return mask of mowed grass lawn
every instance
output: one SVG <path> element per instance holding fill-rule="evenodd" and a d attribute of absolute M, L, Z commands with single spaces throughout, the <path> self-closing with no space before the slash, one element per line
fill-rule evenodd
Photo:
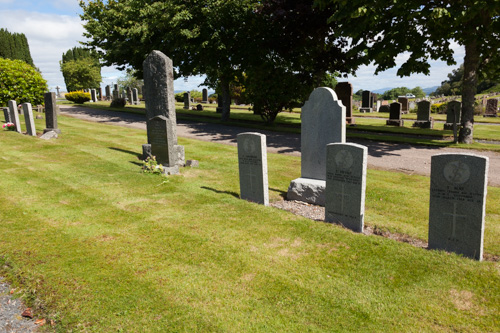
<path fill-rule="evenodd" d="M 0 271 L 17 289 L 16 295 L 23 296 L 38 316 L 55 320 L 55 331 L 94 332 L 293 332 L 372 331 L 397 332 L 410 331 L 479 332 L 500 330 L 500 271 L 498 261 L 479 262 L 441 251 L 431 251 L 381 237 L 356 234 L 335 225 L 309 220 L 277 209 L 240 200 L 236 147 L 179 138 L 179 143 L 185 146 L 186 158 L 200 160 L 200 168 L 183 168 L 180 176 L 163 177 L 141 173 L 137 157 L 147 136 L 143 131 L 60 117 L 58 123 L 63 132 L 57 140 L 46 141 L 6 131 L 0 131 Z M 367 181 L 366 224 L 427 240 L 429 178 L 369 169 Z M 271 201 L 280 200 L 290 181 L 300 175 L 300 158 L 269 153 L 269 180 Z M 488 188 L 485 251 L 489 258 L 500 256 L 500 188 Z M 36 120 L 37 129 L 44 128 L 43 120 Z"/>

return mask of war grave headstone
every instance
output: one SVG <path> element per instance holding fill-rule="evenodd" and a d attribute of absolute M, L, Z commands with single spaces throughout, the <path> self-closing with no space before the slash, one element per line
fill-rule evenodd
<path fill-rule="evenodd" d="M 202 103 L 208 103 L 208 92 L 206 88 L 205 87 L 202 91 Z"/>
<path fill-rule="evenodd" d="M 352 115 L 352 100 L 353 90 L 352 86 L 353 85 L 348 82 L 339 82 L 335 87 L 335 91 L 337 95 L 337 97 L 342 103 L 346 108 L 346 120 L 347 124 L 355 124 L 355 119 Z"/>
<path fill-rule="evenodd" d="M 146 105 L 146 119 L 149 120 L 157 116 L 163 116 L 169 120 L 168 133 L 169 145 L 172 145 L 175 159 L 169 161 L 168 167 L 180 166 L 184 166 L 185 160 L 184 147 L 177 144 L 176 117 L 174 93 L 173 80 L 174 82 L 174 76 L 172 60 L 165 55 L 161 51 L 153 50 L 143 62 L 144 86 L 143 92 Z M 153 148 L 143 144 L 143 155 L 144 157 L 149 149 L 154 153 Z M 148 129 L 148 145 L 150 145 L 149 138 L 149 126 Z"/>
<path fill-rule="evenodd" d="M 267 153 L 266 136 L 259 133 L 245 132 L 237 135 L 238 160 L 239 164 L 240 194 L 241 199 L 247 200 L 268 206 L 269 204 L 268 184 L 267 161 Z"/>
<path fill-rule="evenodd" d="M 27 134 L 32 136 L 36 136 L 36 132 L 34 120 L 31 103 L 23 103 L 22 105 L 26 128 L 27 130 Z"/>
<path fill-rule="evenodd" d="M 381 105 L 379 111 L 381 113 L 389 113 L 390 111 L 390 106 L 388 105 Z"/>
<path fill-rule="evenodd" d="M 97 93 L 96 89 L 92 89 L 90 90 L 91 94 L 91 101 L 93 102 L 97 102 Z"/>
<path fill-rule="evenodd" d="M 111 92 L 110 87 L 108 84 L 105 88 L 106 100 L 110 100 L 111 96 Z"/>
<path fill-rule="evenodd" d="M 133 88 L 132 91 L 132 96 L 133 104 L 136 105 L 140 105 L 138 89 L 137 88 Z"/>
<path fill-rule="evenodd" d="M 359 112 L 366 113 L 372 112 L 372 103 L 371 105 L 372 99 L 372 95 L 370 91 L 366 91 L 366 90 L 362 92 L 362 105 Z"/>
<path fill-rule="evenodd" d="M 488 99 L 486 103 L 486 107 L 484 115 L 484 117 L 497 117 L 498 105 L 498 99 Z"/>
<path fill-rule="evenodd" d="M 3 109 L 4 117 L 6 123 L 12 123 L 11 115 L 9 111 L 9 110 L 8 106 L 7 108 L 3 107 L 5 108 L 1 108 Z"/>
<path fill-rule="evenodd" d="M 447 104 L 446 118 L 446 122 L 444 125 L 444 129 L 447 130 L 455 130 L 459 123 L 460 125 L 461 117 L 461 102 L 454 100 L 453 101 L 449 101 Z"/>
<path fill-rule="evenodd" d="M 17 104 L 15 100 L 10 100 L 8 103 L 9 110 L 11 118 L 11 122 L 16 126 L 16 130 L 18 133 L 22 133 L 21 130 L 21 126 L 19 118 L 19 112 L 18 114 Z"/>
<path fill-rule="evenodd" d="M 187 110 L 191 109 L 191 101 L 190 92 L 186 92 L 183 97 L 184 99 L 184 107 L 182 108 L 187 109 L 189 109 Z"/>
<path fill-rule="evenodd" d="M 48 132 L 53 131 L 59 134 L 62 132 L 58 129 L 57 118 L 57 112 L 56 97 L 54 92 L 44 93 L 45 112 L 46 128 L 44 129 L 44 133 Z"/>
<path fill-rule="evenodd" d="M 365 194 L 366 188 L 367 147 L 357 144 L 347 143 L 343 144 L 339 143 L 327 144 L 326 191 L 325 214 L 325 221 L 337 223 L 356 232 L 362 232 L 364 225 Z"/>
<path fill-rule="evenodd" d="M 408 114 L 409 112 L 409 100 L 407 97 L 401 96 L 399 98 L 398 96 L 397 102 L 401 103 L 401 113 L 404 114 Z"/>
<path fill-rule="evenodd" d="M 487 186 L 487 178 L 489 162 L 489 158 L 471 154 L 438 154 L 431 157 L 431 172 L 428 245 L 429 249 L 438 249 L 458 253 L 477 260 L 483 260 L 483 247 L 485 220 L 485 213 Z"/>
<path fill-rule="evenodd" d="M 326 172 L 326 145 L 330 143 L 345 143 L 346 126 L 345 121 L 345 106 L 338 99 L 336 93 L 330 88 L 322 87 L 316 89 L 310 94 L 309 98 L 302 107 L 301 118 L 302 116 L 301 133 L 301 177 L 291 181 L 287 194 L 287 200 L 297 200 L 324 206 L 325 200 Z"/>
<path fill-rule="evenodd" d="M 413 123 L 412 127 L 427 128 L 431 128 L 432 130 L 434 122 L 432 117 L 430 117 L 431 109 L 431 103 L 432 102 L 423 100 L 417 103 L 417 120 Z"/>
<path fill-rule="evenodd" d="M 389 118 L 386 122 L 386 125 L 396 126 L 400 127 L 404 125 L 404 120 L 401 119 L 401 109 L 402 105 L 398 102 L 395 102 L 390 104 Z"/>

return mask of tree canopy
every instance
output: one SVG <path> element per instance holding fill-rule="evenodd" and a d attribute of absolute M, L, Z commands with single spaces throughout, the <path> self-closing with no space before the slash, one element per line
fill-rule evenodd
<path fill-rule="evenodd" d="M 462 86 L 464 75 L 464 68 L 463 63 L 460 67 L 452 71 L 448 76 L 448 80 L 443 81 L 440 86 L 432 95 L 446 95 L 444 96 L 461 95 L 462 93 Z M 491 88 L 500 84 L 500 81 L 497 79 L 489 79 L 483 78 L 478 80 L 477 87 L 477 93 L 481 93 L 490 89 Z"/>
<path fill-rule="evenodd" d="M 69 92 L 85 89 L 94 88 L 99 88 L 101 81 L 102 83 L 101 70 L 101 66 L 99 60 L 99 55 L 94 51 L 80 47 L 74 47 L 63 54 L 60 62 L 60 66 L 65 82 L 68 93 Z"/>
<path fill-rule="evenodd" d="M 44 100 L 44 94 L 47 90 L 47 84 L 40 73 L 32 66 L 21 60 L 13 60 L 0 58 L 0 106 L 7 106 L 8 100 L 16 100 L 17 103 L 30 103 L 34 105 L 42 104 Z"/>
<path fill-rule="evenodd" d="M 23 33 L 11 33 L 6 29 L 1 28 L 0 31 L 0 57 L 2 58 L 14 60 L 21 60 L 25 62 L 34 67 L 34 65 L 29 48 L 28 41 L 26 37 Z"/>

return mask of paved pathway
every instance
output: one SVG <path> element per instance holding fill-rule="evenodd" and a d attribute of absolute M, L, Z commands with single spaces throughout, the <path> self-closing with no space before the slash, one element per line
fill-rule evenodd
<path fill-rule="evenodd" d="M 476 151 L 467 149 L 458 149 L 396 143 L 377 142 L 368 140 L 354 139 L 348 138 L 349 142 L 362 144 L 368 147 L 368 164 L 370 168 L 396 171 L 411 174 L 429 175 L 431 156 L 440 153 L 472 153 L 490 157 L 489 178 L 489 185 L 500 187 L 500 153 Z M 177 130 L 178 136 L 183 137 L 232 145 L 236 146 L 236 135 L 243 132 L 254 131 L 265 134 L 267 138 L 268 151 L 274 153 L 281 153 L 300 156 L 300 134 L 283 133 L 206 123 L 194 121 L 178 120 L 178 126 Z M 65 105 L 60 105 L 61 114 L 82 119 L 133 128 L 146 129 L 145 116 L 141 115 Z"/>

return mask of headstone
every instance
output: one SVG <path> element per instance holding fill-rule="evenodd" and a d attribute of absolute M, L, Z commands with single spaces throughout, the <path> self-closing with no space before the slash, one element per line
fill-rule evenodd
<path fill-rule="evenodd" d="M 12 123 L 11 115 L 9 111 L 9 108 L 2 108 L 4 113 L 4 118 L 6 123 Z"/>
<path fill-rule="evenodd" d="M 202 91 L 202 103 L 208 103 L 208 92 L 206 88 L 205 87 Z"/>
<path fill-rule="evenodd" d="M 57 118 L 57 112 L 56 97 L 53 92 L 49 92 L 44 94 L 45 111 L 46 127 L 44 130 L 44 133 L 51 131 L 58 133 L 62 133 L 60 129 L 58 129 Z"/>
<path fill-rule="evenodd" d="M 453 130 L 460 124 L 461 116 L 461 102 L 454 100 L 447 102 L 447 113 L 446 122 L 444 125 L 444 129 L 447 130 Z"/>
<path fill-rule="evenodd" d="M 21 133 L 21 126 L 19 118 L 19 112 L 18 114 L 17 104 L 15 100 L 10 100 L 8 103 L 9 110 L 11 118 L 11 122 L 15 124 L 16 128 L 17 133 Z"/>
<path fill-rule="evenodd" d="M 23 103 L 22 105 L 25 121 L 26 128 L 27 130 L 27 134 L 32 136 L 36 136 L 36 132 L 34 120 L 31 103 Z"/>
<path fill-rule="evenodd" d="M 58 97 L 60 97 L 60 89 L 62 89 L 58 86 L 56 86 L 57 96 Z"/>
<path fill-rule="evenodd" d="M 111 90 L 109 85 L 108 84 L 105 88 L 106 100 L 110 100 L 111 96 Z"/>
<path fill-rule="evenodd" d="M 347 143 L 343 144 L 339 143 L 327 144 L 326 196 L 325 209 L 325 221 L 338 223 L 356 232 L 362 232 L 364 224 L 364 213 L 366 181 L 367 155 L 367 147 L 357 144 Z"/>
<path fill-rule="evenodd" d="M 266 136 L 259 133 L 246 132 L 237 135 L 238 158 L 239 166 L 240 192 L 241 199 L 247 200 L 268 206 L 269 204 L 267 165 L 267 153 Z"/>
<path fill-rule="evenodd" d="M 486 103 L 486 107 L 484 115 L 486 117 L 497 117 L 498 107 L 498 99 L 488 99 Z"/>
<path fill-rule="evenodd" d="M 402 114 L 408 114 L 409 112 L 409 100 L 407 97 L 401 96 L 400 98 L 399 96 L 397 100 L 400 104 L 401 102 L 401 110 Z"/>
<path fill-rule="evenodd" d="M 117 90 L 113 90 L 113 100 L 117 100 L 119 97 L 119 91 Z"/>
<path fill-rule="evenodd" d="M 363 113 L 372 112 L 372 94 L 370 91 L 366 91 L 366 90 L 362 92 L 362 105 L 359 111 Z"/>
<path fill-rule="evenodd" d="M 186 92 L 185 94 L 184 92 L 184 107 L 182 108 L 187 109 L 189 110 L 191 107 L 191 101 L 190 92 Z"/>
<path fill-rule="evenodd" d="M 199 111 L 203 111 L 203 109 L 204 109 L 202 104 L 198 104 L 196 107 L 196 110 Z"/>
<path fill-rule="evenodd" d="M 429 249 L 439 249 L 458 253 L 477 260 L 482 260 L 483 254 L 483 247 L 488 166 L 489 158 L 471 154 L 438 154 L 431 157 L 431 175 L 429 221 Z"/>
<path fill-rule="evenodd" d="M 429 101 L 423 100 L 417 103 L 417 120 L 413 123 L 412 127 L 427 128 L 433 128 L 433 120 L 431 116 L 430 118 L 431 108 L 431 102 Z"/>
<path fill-rule="evenodd" d="M 119 91 L 118 86 L 118 84 L 114 84 L 114 90 Z"/>
<path fill-rule="evenodd" d="M 173 141 L 168 144 L 172 144 L 176 153 L 173 155 L 177 157 L 176 165 L 184 165 L 185 158 L 184 155 L 184 147 L 177 144 L 176 119 L 175 101 L 173 84 L 174 76 L 172 60 L 161 52 L 156 50 L 151 52 L 143 63 L 144 81 L 144 87 L 143 92 L 146 103 L 146 116 L 147 120 L 157 116 L 162 116 L 169 119 L 171 125 L 169 129 L 169 133 L 168 138 Z"/>
<path fill-rule="evenodd" d="M 102 101 L 104 100 L 103 93 L 103 91 L 101 87 L 99 89 L 99 100 Z"/>
<path fill-rule="evenodd" d="M 132 91 L 132 96 L 133 104 L 136 105 L 140 105 L 138 89 L 137 88 L 133 88 Z"/>
<path fill-rule="evenodd" d="M 381 103 L 382 107 L 384 105 L 389 105 L 389 101 L 386 100 L 382 100 Z"/>
<path fill-rule="evenodd" d="M 96 89 L 92 89 L 90 90 L 91 94 L 91 101 L 93 102 L 97 102 L 97 93 Z"/>
<path fill-rule="evenodd" d="M 292 181 L 288 189 L 287 196 L 288 200 L 299 200 L 324 206 L 325 198 L 324 192 L 326 176 L 326 145 L 330 143 L 345 143 L 345 108 L 332 89 L 325 87 L 314 89 L 302 108 L 301 117 L 302 117 L 301 130 L 301 177 Z"/>
<path fill-rule="evenodd" d="M 375 112 L 379 112 L 381 105 L 381 101 L 378 101 L 377 99 L 376 103 Z"/>
<path fill-rule="evenodd" d="M 346 120 L 347 124 L 355 124 L 355 120 L 353 116 L 352 115 L 352 100 L 353 90 L 352 85 L 348 82 L 339 82 L 335 87 L 335 91 L 337 95 L 337 97 L 342 103 L 346 108 Z"/>
<path fill-rule="evenodd" d="M 166 167 L 176 167 L 178 168 L 175 150 L 174 151 L 173 125 L 170 119 L 169 119 L 164 116 L 155 116 L 147 121 L 147 129 L 148 141 L 151 146 L 151 154 L 156 157 L 156 161 Z"/>
<path fill-rule="evenodd" d="M 125 92 L 127 97 L 127 99 L 129 104 L 131 105 L 135 104 L 134 103 L 132 92 L 132 89 L 129 87 L 128 86 Z"/>
<path fill-rule="evenodd" d="M 388 105 L 381 105 L 379 111 L 381 113 L 389 113 L 390 111 L 390 106 Z"/>
<path fill-rule="evenodd" d="M 404 120 L 401 119 L 401 103 L 397 102 L 395 102 L 390 104 L 390 109 L 389 120 L 386 121 L 386 125 L 396 126 L 400 127 L 404 125 Z"/>

